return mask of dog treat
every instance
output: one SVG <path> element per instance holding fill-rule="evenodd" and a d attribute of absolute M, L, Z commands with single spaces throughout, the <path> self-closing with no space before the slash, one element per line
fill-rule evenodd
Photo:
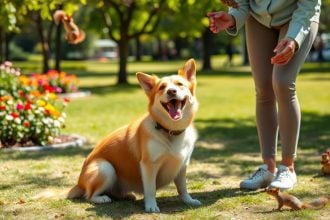
<path fill-rule="evenodd" d="M 237 9 L 239 8 L 239 4 L 234 0 L 221 0 L 221 2 L 227 6 Z"/>
<path fill-rule="evenodd" d="M 85 38 L 85 33 L 79 29 L 77 25 L 75 24 L 72 16 L 68 16 L 65 12 L 61 10 L 56 10 L 53 16 L 55 22 L 58 26 L 60 22 L 62 22 L 64 26 L 64 28 L 67 34 L 66 35 L 66 40 L 71 44 L 76 44 L 82 42 Z"/>
<path fill-rule="evenodd" d="M 321 163 L 322 167 L 321 170 L 324 175 L 330 175 L 330 150 L 327 150 L 326 152 L 321 155 Z"/>

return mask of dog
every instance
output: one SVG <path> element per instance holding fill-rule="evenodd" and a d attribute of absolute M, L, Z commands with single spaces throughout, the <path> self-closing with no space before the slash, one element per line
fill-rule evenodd
<path fill-rule="evenodd" d="M 193 206 L 201 205 L 200 201 L 191 197 L 187 190 L 186 181 L 186 171 L 197 137 L 197 133 L 193 125 L 193 120 L 198 108 L 198 102 L 196 98 L 196 64 L 194 59 L 190 59 L 178 70 L 178 74 L 160 78 L 140 72 L 136 73 L 139 84 L 144 90 L 149 100 L 148 113 L 129 124 L 111 133 L 95 146 L 84 162 L 77 184 L 69 191 L 67 198 L 71 199 L 84 197 L 89 201 L 95 203 L 103 203 L 112 202 L 111 198 L 126 198 L 135 199 L 134 193 L 140 193 L 144 195 L 145 212 L 161 212 L 155 199 L 157 189 L 174 181 L 179 197 L 187 204 Z"/>

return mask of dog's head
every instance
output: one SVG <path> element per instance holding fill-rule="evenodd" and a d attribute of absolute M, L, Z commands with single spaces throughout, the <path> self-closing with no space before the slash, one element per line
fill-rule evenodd
<path fill-rule="evenodd" d="M 140 72 L 137 73 L 137 78 L 141 86 L 149 98 L 149 111 L 154 120 L 166 129 L 174 131 L 177 130 L 183 130 L 189 126 L 193 119 L 198 107 L 198 103 L 195 96 L 196 86 L 196 65 L 194 60 L 190 59 L 185 63 L 184 67 L 178 70 L 178 74 L 160 78 Z"/>

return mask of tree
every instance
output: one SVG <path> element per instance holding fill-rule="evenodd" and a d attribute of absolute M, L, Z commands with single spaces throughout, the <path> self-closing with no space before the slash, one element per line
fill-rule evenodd
<path fill-rule="evenodd" d="M 49 66 L 49 62 L 52 46 L 51 48 L 52 42 L 52 38 L 54 27 L 54 23 L 52 15 L 57 9 L 62 9 L 71 15 L 79 9 L 79 3 L 86 4 L 86 0 L 77 0 L 68 2 L 64 0 L 33 0 L 29 2 L 28 6 L 28 10 L 32 15 L 32 19 L 35 23 L 39 36 L 42 49 L 43 59 L 43 73 L 47 72 L 50 68 Z M 60 70 L 60 52 L 61 52 L 60 48 L 61 42 L 60 38 L 61 34 L 61 29 L 59 26 L 56 30 L 57 34 L 56 35 L 56 52 L 55 69 Z"/>
<path fill-rule="evenodd" d="M 39 36 L 42 49 L 43 59 L 43 72 L 46 72 L 49 68 L 49 64 L 52 36 L 54 27 L 54 23 L 52 19 L 52 15 L 54 11 L 64 5 L 64 9 L 67 13 L 71 14 L 75 11 L 79 9 L 79 4 L 86 4 L 86 0 L 74 0 L 68 2 L 64 0 L 3 0 L 0 4 L 0 18 L 1 22 L 0 27 L 0 36 L 1 42 L 6 42 L 8 44 L 5 40 L 5 34 L 11 32 L 15 31 L 19 31 L 18 24 L 21 21 L 25 21 L 27 17 L 32 20 L 35 24 L 36 29 Z M 5 46 L 1 43 L 0 48 L 1 53 L 0 54 L 1 59 L 3 59 L 3 49 Z M 58 67 L 60 65 L 57 63 Z"/>
<path fill-rule="evenodd" d="M 17 1 L 13 2 L 8 0 L 4 0 L 0 2 L 0 19 L 1 23 L 0 24 L 0 62 L 2 62 L 7 59 L 8 59 L 8 47 L 9 49 L 8 34 L 9 32 L 13 32 L 18 30 L 16 24 L 17 26 L 17 19 L 16 15 L 17 11 L 17 6 L 23 1 Z"/>
<path fill-rule="evenodd" d="M 188 1 L 184 0 L 178 0 L 175 7 L 171 7 L 172 11 L 171 16 L 168 16 L 161 21 L 160 27 L 158 31 L 159 35 L 166 35 L 170 38 L 175 39 L 177 50 L 180 54 L 179 49 L 183 47 L 178 44 L 185 42 L 179 39 L 201 39 L 202 45 L 202 50 L 197 53 L 201 53 L 203 59 L 203 63 L 202 68 L 205 70 L 212 69 L 211 65 L 210 58 L 213 52 L 213 40 L 214 36 L 209 30 L 209 25 L 207 15 L 206 17 L 207 12 L 217 10 L 224 9 L 225 6 L 216 1 L 210 0 L 201 1 L 193 0 Z"/>
<path fill-rule="evenodd" d="M 168 1 L 164 0 L 115 0 L 100 0 L 97 4 L 104 17 L 105 25 L 108 31 L 109 38 L 113 40 L 118 44 L 119 52 L 119 61 L 118 84 L 128 84 L 126 70 L 128 54 L 128 47 L 130 39 L 136 39 L 145 34 L 150 34 L 154 32 L 166 7 Z"/>

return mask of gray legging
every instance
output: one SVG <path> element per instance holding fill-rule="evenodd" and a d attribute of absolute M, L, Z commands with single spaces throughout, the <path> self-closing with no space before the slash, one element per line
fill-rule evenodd
<path fill-rule="evenodd" d="M 251 15 L 246 22 L 246 33 L 247 47 L 255 85 L 256 95 L 256 119 L 260 146 L 263 159 L 268 159 L 276 156 L 277 148 L 278 131 L 279 131 L 282 148 L 282 158 L 292 158 L 296 157 L 297 145 L 299 135 L 301 115 L 300 108 L 296 92 L 296 78 L 310 50 L 318 30 L 318 23 L 312 22 L 310 32 L 299 49 L 287 65 L 272 65 L 270 59 L 275 55 L 273 51 L 280 39 L 284 37 L 288 28 L 288 24 L 274 28 L 268 28 L 260 24 Z"/>

